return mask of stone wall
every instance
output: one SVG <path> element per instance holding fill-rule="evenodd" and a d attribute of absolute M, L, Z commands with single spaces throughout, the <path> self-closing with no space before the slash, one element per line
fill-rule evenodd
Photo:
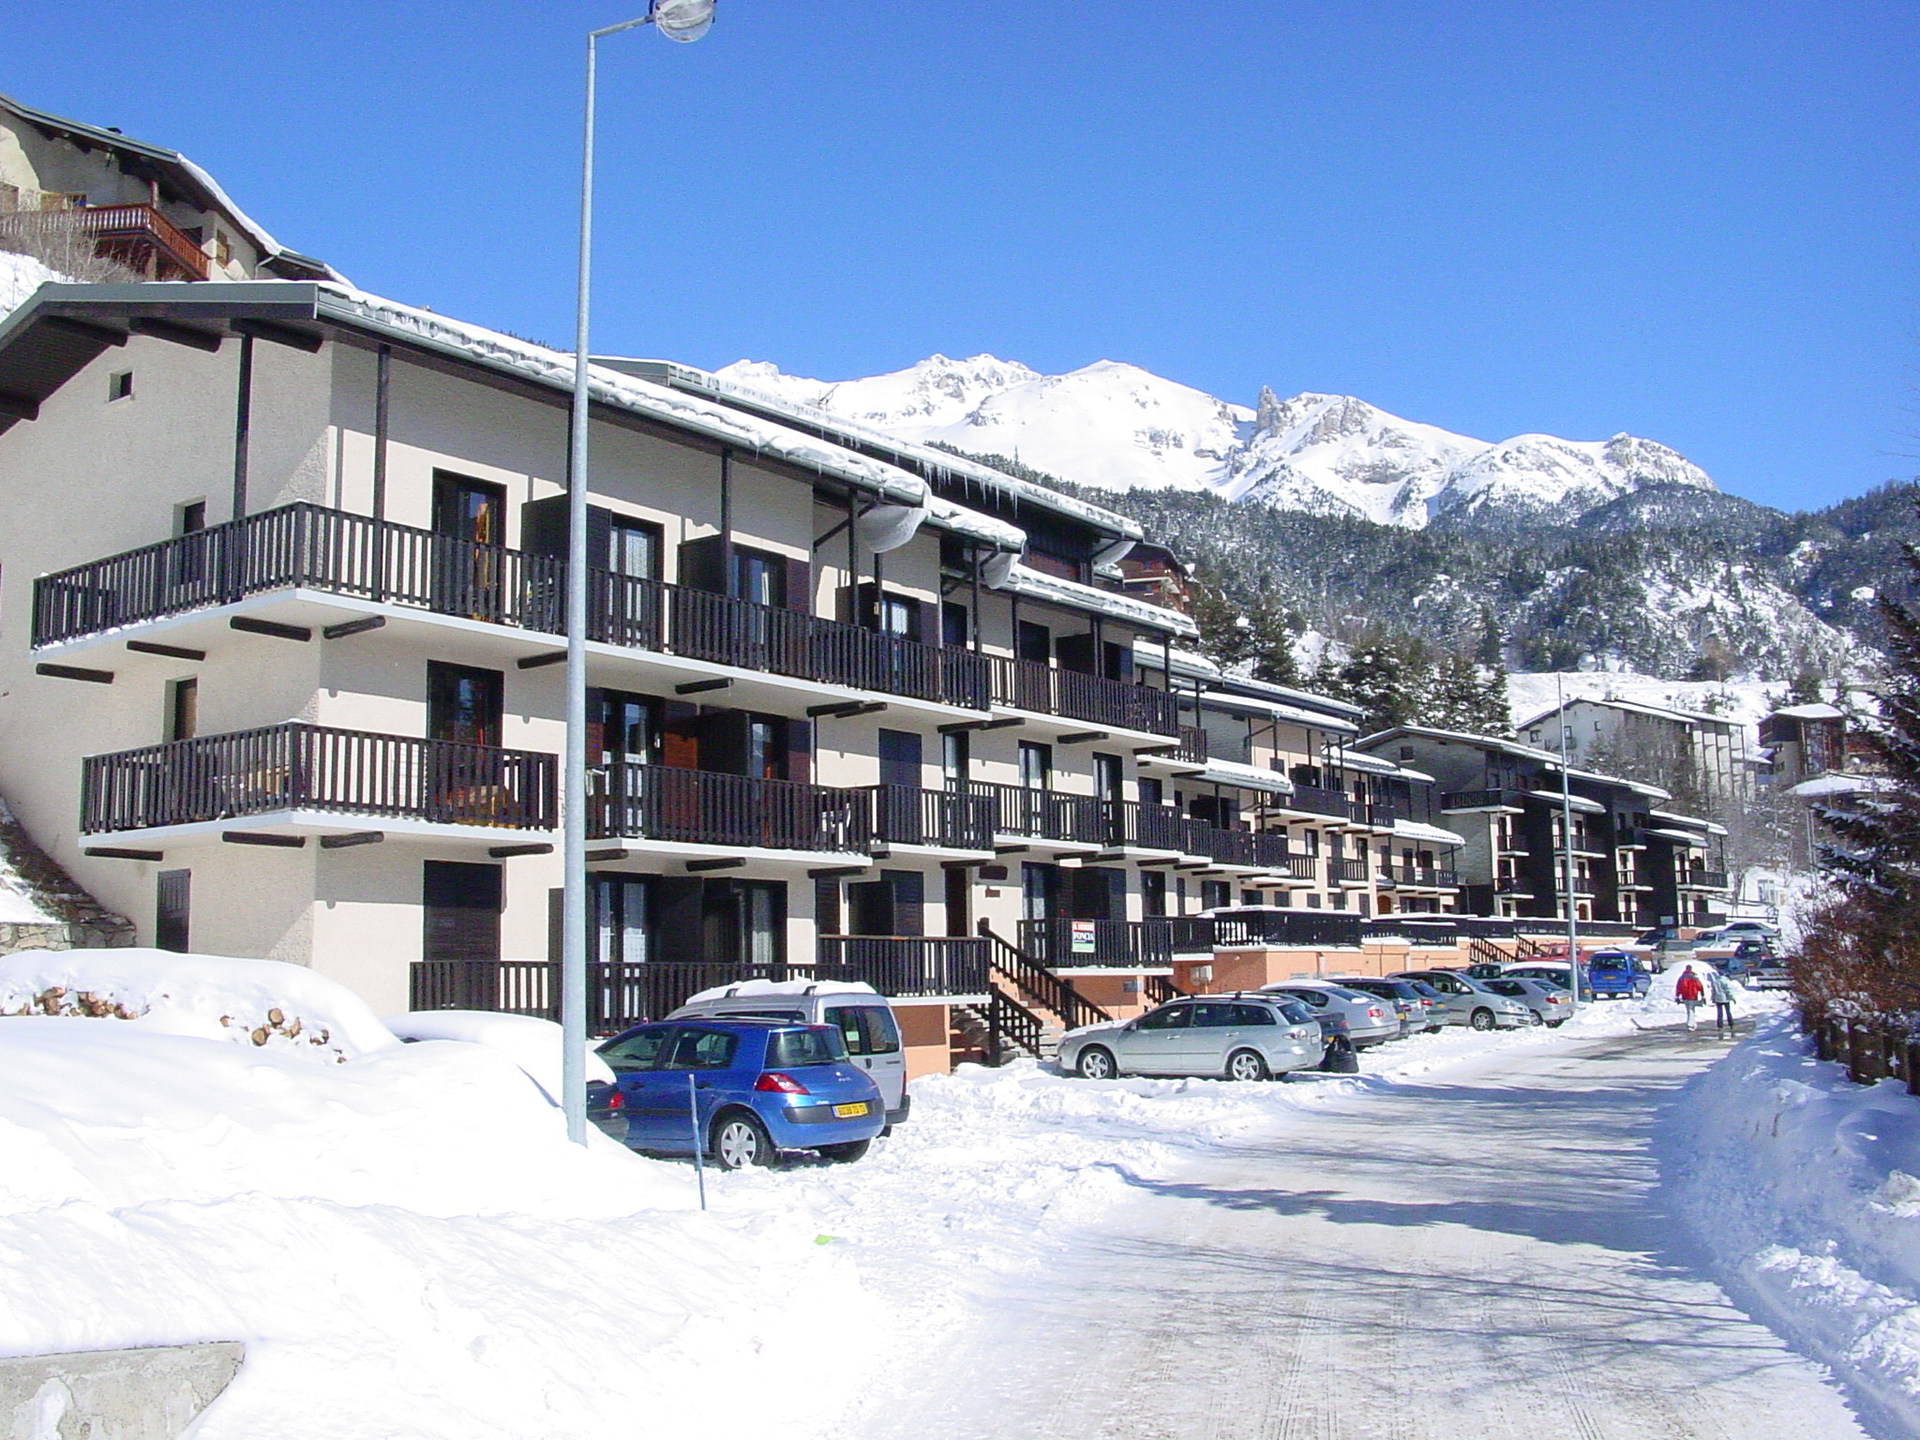
<path fill-rule="evenodd" d="M 130 922 L 120 917 L 104 914 L 89 920 L 0 923 L 0 956 L 35 950 L 62 950 L 129 947 L 135 943 L 135 929 Z"/>

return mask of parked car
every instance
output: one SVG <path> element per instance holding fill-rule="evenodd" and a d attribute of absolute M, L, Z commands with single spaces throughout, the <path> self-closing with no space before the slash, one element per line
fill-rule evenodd
<path fill-rule="evenodd" d="M 1514 998 L 1493 993 L 1479 982 L 1457 973 L 1440 970 L 1399 972 L 1395 978 L 1409 977 L 1424 980 L 1439 992 L 1444 1000 L 1443 1023 L 1468 1026 L 1478 1030 L 1521 1027 L 1531 1023 L 1529 1007 Z"/>
<path fill-rule="evenodd" d="M 1535 1023 L 1556 1027 L 1565 1023 L 1574 1008 L 1571 994 L 1565 985 L 1534 978 L 1507 976 L 1488 978 L 1482 982 L 1486 988 L 1496 994 L 1520 1001 L 1528 1007 Z"/>
<path fill-rule="evenodd" d="M 1596 999 L 1630 999 L 1646 995 L 1651 985 L 1649 977 L 1640 967 L 1637 957 L 1625 951 L 1615 949 L 1597 951 L 1586 957 L 1584 966 L 1586 981 Z"/>
<path fill-rule="evenodd" d="M 749 981 L 696 997 L 667 1016 L 668 1020 L 703 1016 L 749 1017 L 754 1016 L 832 1026 L 841 1031 L 850 1062 L 869 1073 L 885 1101 L 888 1129 L 907 1120 L 910 1110 L 905 1058 L 898 1024 L 886 998 L 870 990 L 805 982 Z"/>
<path fill-rule="evenodd" d="M 1759 966 L 1772 959 L 1772 949 L 1767 943 L 1757 940 L 1740 940 L 1731 954 L 1716 958 L 1712 962 L 1723 975 L 1746 984 Z"/>
<path fill-rule="evenodd" d="M 1346 1023 L 1346 1038 L 1356 1051 L 1400 1037 L 1400 1024 L 1397 1014 L 1377 996 L 1330 981 L 1302 979 L 1275 983 L 1259 987 L 1263 993 L 1286 995 L 1302 1001 L 1316 1012 L 1330 1010 L 1339 1014 Z"/>
<path fill-rule="evenodd" d="M 1711 936 L 1715 943 L 1730 943 L 1748 940 L 1757 940 L 1777 945 L 1781 937 L 1779 929 L 1775 926 L 1757 920 L 1734 920 L 1696 938 L 1696 943 Z"/>
<path fill-rule="evenodd" d="M 1263 1080 L 1319 1064 L 1324 1052 L 1323 1034 L 1309 1011 L 1284 997 L 1255 993 L 1177 999 L 1132 1019 L 1077 1028 L 1062 1037 L 1058 1058 L 1061 1069 L 1088 1079 L 1109 1079 L 1121 1074 L 1217 1076 L 1240 1081 Z"/>
<path fill-rule="evenodd" d="M 1510 978 L 1540 980 L 1570 991 L 1572 986 L 1572 968 L 1563 960 L 1547 961 L 1516 962 L 1506 967 L 1504 974 Z M 1592 989 L 1584 977 L 1579 998 L 1583 1001 L 1590 1001 L 1594 998 Z"/>
<path fill-rule="evenodd" d="M 766 1019 L 730 1018 L 655 1022 L 635 1026 L 602 1043 L 596 1050 L 615 1075 L 614 1084 L 589 1086 L 589 1115 L 604 1131 L 635 1149 L 691 1155 L 697 1146 L 728 1170 L 771 1163 L 779 1150 L 813 1150 L 829 1160 L 847 1162 L 861 1158 L 886 1124 L 883 1098 L 868 1072 L 851 1064 L 839 1028 Z"/>
<path fill-rule="evenodd" d="M 1360 977 L 1340 976 L 1334 977 L 1341 986 L 1375 996 L 1393 1006 L 1401 1025 L 1401 1038 L 1440 1027 L 1440 1021 L 1432 1017 L 1433 1003 L 1418 992 L 1410 981 L 1377 977 Z"/>
<path fill-rule="evenodd" d="M 1428 982 L 1415 976 L 1403 975 L 1390 978 L 1407 985 L 1419 996 L 1430 1030 L 1443 1029 L 1445 1024 L 1444 1016 L 1446 1005 L 1446 998 Z"/>

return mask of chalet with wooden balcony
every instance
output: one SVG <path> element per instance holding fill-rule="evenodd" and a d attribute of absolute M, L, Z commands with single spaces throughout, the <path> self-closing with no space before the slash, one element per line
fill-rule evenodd
<path fill-rule="evenodd" d="M 81 261 L 94 255 L 117 262 L 140 279 L 197 281 L 261 278 L 338 278 L 325 263 L 286 249 L 233 203 L 210 175 L 178 152 L 129 138 L 116 130 L 57 117 L 0 94 L 0 247 L 39 255 L 63 273 L 77 273 Z"/>

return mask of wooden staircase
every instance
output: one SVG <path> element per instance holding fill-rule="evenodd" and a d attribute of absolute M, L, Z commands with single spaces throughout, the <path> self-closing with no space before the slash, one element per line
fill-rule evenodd
<path fill-rule="evenodd" d="M 997 1065 L 1022 1055 L 1043 1060 L 1056 1057 L 1062 1035 L 1068 1030 L 1114 1019 L 1111 1013 L 1080 995 L 1071 982 L 994 933 L 983 920 L 978 932 L 988 940 L 988 1000 L 984 1005 L 955 1007 L 950 1041 L 955 1059 Z"/>

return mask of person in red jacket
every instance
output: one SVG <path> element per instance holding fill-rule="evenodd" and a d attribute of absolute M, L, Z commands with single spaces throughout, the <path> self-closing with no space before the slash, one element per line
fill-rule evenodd
<path fill-rule="evenodd" d="M 1705 988 L 1692 966 L 1688 965 L 1676 984 L 1675 997 L 1686 1009 L 1686 1023 L 1689 1031 L 1697 1030 L 1697 1011 L 1705 996 Z"/>

